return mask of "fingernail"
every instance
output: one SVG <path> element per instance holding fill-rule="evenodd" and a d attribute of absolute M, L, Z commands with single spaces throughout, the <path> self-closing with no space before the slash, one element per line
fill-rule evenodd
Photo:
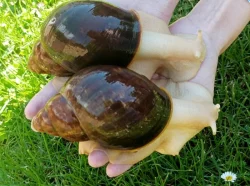
<path fill-rule="evenodd" d="M 103 166 L 107 163 L 108 163 L 109 160 L 108 157 L 103 151 L 99 150 L 93 150 L 95 151 L 91 152 L 88 158 L 88 161 L 89 165 L 95 168 Z"/>
<path fill-rule="evenodd" d="M 109 164 L 106 169 L 106 172 L 109 177 L 114 177 L 118 176 L 122 174 L 131 168 L 134 165 L 128 164 Z"/>

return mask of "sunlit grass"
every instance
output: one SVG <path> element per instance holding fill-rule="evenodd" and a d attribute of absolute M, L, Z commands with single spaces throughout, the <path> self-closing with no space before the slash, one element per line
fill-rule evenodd
<path fill-rule="evenodd" d="M 178 157 L 160 155 L 155 153 L 138 164 L 122 176 L 112 179 L 108 178 L 105 173 L 105 168 L 93 169 L 88 165 L 86 156 L 78 156 L 77 144 L 67 142 L 61 139 L 35 133 L 30 128 L 30 121 L 26 120 L 24 114 L 24 109 L 29 100 L 46 84 L 51 77 L 44 75 L 35 75 L 27 70 L 27 61 L 34 43 L 39 37 L 39 29 L 46 16 L 59 2 L 55 0 L 38 2 L 30 0 L 24 1 L 7 1 L 0 0 L 0 7 L 0 134 L 0 185 L 128 185 L 210 185 L 224 185 L 223 181 L 220 177 L 225 171 L 231 171 L 237 174 L 237 180 L 233 185 L 250 185 L 250 148 L 250 100 L 250 28 L 249 24 L 240 36 L 220 58 L 216 82 L 214 102 L 222 105 L 220 116 L 217 124 L 218 132 L 216 136 L 212 136 L 210 129 L 206 129 L 186 144 Z M 176 10 L 174 20 L 188 13 L 196 1 L 181 1 Z"/>

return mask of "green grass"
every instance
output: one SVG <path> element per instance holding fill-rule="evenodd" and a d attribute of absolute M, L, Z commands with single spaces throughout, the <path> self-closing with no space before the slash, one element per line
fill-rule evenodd
<path fill-rule="evenodd" d="M 39 38 L 39 29 L 42 22 L 51 10 L 60 1 L 54 0 L 43 1 L 45 10 L 37 7 L 38 0 L 14 1 L 1 0 L 0 13 L 0 138 L 0 185 L 110 185 L 138 185 L 142 186 L 157 185 L 222 185 L 226 184 L 219 176 L 226 171 L 231 171 L 237 174 L 237 179 L 234 185 L 250 185 L 250 121 L 250 28 L 249 24 L 238 38 L 220 58 L 216 81 L 214 103 L 221 103 L 221 112 L 217 123 L 218 129 L 217 135 L 213 136 L 210 129 L 205 129 L 185 145 L 178 157 L 166 156 L 155 153 L 138 164 L 121 176 L 111 179 L 106 176 L 105 168 L 93 169 L 88 165 L 86 157 L 78 155 L 77 144 L 67 142 L 61 139 L 35 133 L 30 129 L 30 121 L 26 120 L 24 114 L 24 109 L 29 100 L 49 81 L 50 76 L 33 74 L 27 70 L 27 61 L 35 40 Z M 174 20 L 185 15 L 192 8 L 194 1 L 181 1 L 175 12 Z"/>

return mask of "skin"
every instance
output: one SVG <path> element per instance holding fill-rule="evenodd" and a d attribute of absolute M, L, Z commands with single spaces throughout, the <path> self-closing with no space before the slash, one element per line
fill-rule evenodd
<path fill-rule="evenodd" d="M 197 75 L 187 83 L 199 84 L 210 93 L 212 98 L 214 93 L 214 82 L 218 61 L 218 56 L 227 49 L 230 45 L 238 36 L 248 22 L 250 17 L 250 6 L 247 0 L 238 0 L 236 4 L 234 0 L 223 1 L 225 0 L 201 0 L 190 13 L 170 26 L 170 31 L 174 34 L 196 34 L 198 29 L 203 31 L 203 36 L 207 49 L 207 55 Z M 125 1 L 117 0 L 109 0 L 108 2 L 127 9 L 134 9 L 146 12 L 164 20 L 168 24 L 174 9 L 179 1 L 176 0 L 159 0 L 155 1 L 149 0 L 144 0 L 142 4 L 140 0 L 129 0 Z M 25 109 L 25 114 L 28 119 L 32 119 L 36 114 L 45 104 L 49 99 L 57 93 L 65 82 L 67 78 L 61 78 L 55 77 L 52 81 L 47 84 L 43 89 L 34 96 Z M 89 165 L 93 167 L 100 167 L 107 164 L 106 172 L 109 177 L 114 177 L 120 175 L 129 169 L 134 165 L 125 165 L 111 164 L 106 154 L 105 149 L 99 150 L 92 149 L 88 157 Z M 181 85 L 176 88 L 171 84 L 181 84 L 177 82 L 173 83 L 157 72 L 151 79 L 156 85 L 174 89 L 173 91 L 181 91 Z M 181 83 L 185 86 L 185 81 Z"/>

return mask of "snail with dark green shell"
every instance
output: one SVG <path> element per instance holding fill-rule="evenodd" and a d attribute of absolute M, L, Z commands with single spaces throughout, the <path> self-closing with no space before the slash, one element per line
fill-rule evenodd
<path fill-rule="evenodd" d="M 181 81 L 189 79 L 195 76 L 205 56 L 205 45 L 203 44 L 201 32 L 198 32 L 197 38 L 190 36 L 181 37 L 172 35 L 169 31 L 168 26 L 164 21 L 140 11 L 130 11 L 124 10 L 103 2 L 93 1 L 75 1 L 63 5 L 53 11 L 44 24 L 41 31 L 41 39 L 34 48 L 34 52 L 29 61 L 29 68 L 36 73 L 46 73 L 61 76 L 70 76 L 84 67 L 98 65 L 112 65 L 132 68 L 136 68 L 138 73 L 145 75 L 149 78 L 160 68 L 165 76 L 177 81 Z M 141 67 L 141 61 L 145 61 L 143 67 Z"/>
<path fill-rule="evenodd" d="M 165 89 L 157 87 L 149 80 L 155 71 L 160 69 L 164 75 L 175 81 L 187 80 L 193 77 L 199 69 L 201 63 L 205 56 L 205 50 L 200 31 L 196 39 L 190 36 L 174 36 L 170 34 L 167 25 L 157 18 L 138 11 L 125 11 L 106 3 L 86 1 L 78 1 L 62 5 L 51 14 L 42 29 L 41 41 L 35 47 L 29 62 L 29 68 L 36 73 L 46 73 L 61 76 L 72 76 L 58 94 L 50 100 L 47 104 L 32 120 L 32 127 L 35 131 L 44 132 L 52 135 L 59 136 L 71 141 L 80 141 L 79 150 L 80 154 L 87 154 L 97 148 L 105 148 L 110 162 L 118 164 L 132 164 L 142 159 L 155 151 L 165 154 L 176 155 L 185 143 L 205 127 L 211 126 L 215 135 L 216 129 L 215 121 L 218 117 L 219 106 L 212 103 L 212 97 L 205 88 L 191 83 L 179 84 L 180 92 L 174 92 L 171 84 Z M 190 88 L 197 90 L 189 93 Z"/>

